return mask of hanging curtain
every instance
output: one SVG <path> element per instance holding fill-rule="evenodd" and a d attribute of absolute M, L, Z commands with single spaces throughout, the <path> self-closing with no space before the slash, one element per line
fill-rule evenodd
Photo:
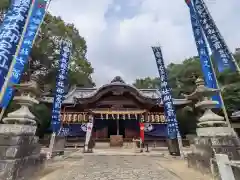
<path fill-rule="evenodd" d="M 145 137 L 166 137 L 167 135 L 167 125 L 165 124 L 155 124 L 145 123 L 145 129 L 144 127 Z"/>

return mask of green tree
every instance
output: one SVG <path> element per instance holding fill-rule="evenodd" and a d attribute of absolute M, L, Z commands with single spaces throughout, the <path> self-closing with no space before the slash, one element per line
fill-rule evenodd
<path fill-rule="evenodd" d="M 34 45 L 31 52 L 28 63 L 25 67 L 25 72 L 20 81 L 24 81 L 28 80 L 31 74 L 38 74 L 44 85 L 53 92 L 55 91 L 56 75 L 57 74 L 60 56 L 60 42 L 62 38 L 67 38 L 71 40 L 73 44 L 72 53 L 69 64 L 68 79 L 68 88 L 73 85 L 76 85 L 84 87 L 92 87 L 96 85 L 92 80 L 91 76 L 93 72 L 93 69 L 90 63 L 86 58 L 87 48 L 86 42 L 83 37 L 79 36 L 79 32 L 73 24 L 67 24 L 59 17 L 52 16 L 50 13 L 47 13 L 44 20 L 42 24 Z M 34 114 L 37 116 L 38 124 L 40 127 L 38 131 L 41 134 L 42 129 L 45 129 L 48 124 L 49 126 L 49 121 L 51 118 L 51 109 L 48 109 L 45 105 L 41 104 L 33 107 Z M 0 5 L 0 14 L 4 14 L 8 7 L 10 0 L 1 0 Z M 17 107 L 15 103 L 10 103 L 10 105 L 6 111 L 11 111 Z"/>
<path fill-rule="evenodd" d="M 176 64 L 172 63 L 167 66 L 168 81 L 169 85 L 172 89 L 173 95 L 173 97 L 180 98 L 181 96 L 182 98 L 181 93 L 190 93 L 194 90 L 195 86 L 195 81 L 197 77 L 201 76 L 201 72 L 199 59 L 197 57 L 193 57 L 185 60 L 180 64 Z M 138 88 L 146 88 L 144 89 L 156 88 L 156 89 L 160 87 L 160 81 L 158 77 L 154 78 L 147 77 L 147 78 L 140 79 L 136 79 L 133 85 L 137 87 Z"/>
<path fill-rule="evenodd" d="M 195 81 L 197 77 L 203 77 L 201 69 L 200 61 L 198 57 L 193 57 L 183 61 L 182 63 L 176 64 L 172 63 L 168 65 L 166 69 L 167 71 L 169 84 L 172 89 L 172 93 L 174 98 L 182 98 L 182 93 L 189 94 L 193 92 L 196 88 Z M 216 67 L 214 67 L 223 97 L 225 105 L 230 116 L 233 111 L 239 110 L 240 98 L 240 75 L 235 72 L 227 71 L 220 73 L 217 71 Z M 196 126 L 196 113 L 193 111 L 186 111 L 186 109 L 182 109 L 177 111 L 177 118 L 180 123 L 181 132 L 187 133 L 188 132 L 192 132 L 194 127 Z M 157 84 L 159 88 L 160 83 L 159 78 L 145 78 L 141 79 L 137 79 L 134 84 L 137 87 L 144 88 L 153 87 L 157 87 L 153 85 Z M 240 54 L 235 54 L 234 56 L 238 63 L 240 62 Z M 190 120 L 194 124 L 188 123 Z"/>
<path fill-rule="evenodd" d="M 134 83 L 133 84 L 136 88 L 143 89 L 156 89 L 160 87 L 160 86 L 159 82 L 157 78 L 145 77 L 147 78 L 141 79 L 136 79 Z"/>
<path fill-rule="evenodd" d="M 229 115 L 233 112 L 237 110 L 239 110 L 240 100 L 240 76 L 238 73 L 234 72 L 227 70 L 229 71 L 225 71 L 222 73 L 218 73 L 218 81 L 220 84 L 220 85 L 222 92 L 223 99 L 227 110 L 229 114 Z M 240 60 L 240 54 L 235 54 L 234 56 L 238 64 L 239 64 Z"/>
<path fill-rule="evenodd" d="M 24 81 L 28 75 L 32 73 L 36 73 L 40 74 L 44 84 L 50 84 L 52 90 L 53 88 L 54 90 L 56 74 L 60 57 L 60 42 L 62 38 L 68 38 L 72 41 L 73 45 L 73 49 L 72 54 L 70 61 L 69 76 L 69 85 L 75 85 L 91 87 L 96 85 L 92 80 L 91 75 L 93 73 L 93 69 L 90 63 L 86 57 L 87 49 L 86 42 L 83 37 L 79 36 L 79 32 L 73 24 L 67 24 L 59 17 L 52 16 L 51 14 L 47 13 L 41 27 L 36 39 L 35 43 L 32 49 L 29 63 L 26 67 L 27 71 L 26 70 Z M 4 14 L 8 8 L 11 0 L 1 0 L 0 5 L 0 14 Z M 30 66 L 30 70 L 28 69 Z"/>
<path fill-rule="evenodd" d="M 70 60 L 69 67 L 69 85 L 75 85 L 91 87 L 95 85 L 90 77 L 93 72 L 90 62 L 86 58 L 87 47 L 84 38 L 80 36 L 78 31 L 73 24 L 67 24 L 59 17 L 55 17 L 49 14 L 47 14 L 32 50 L 30 63 L 31 73 L 38 73 L 41 75 L 44 82 L 49 82 L 46 84 L 50 84 L 52 89 L 56 88 L 55 87 L 56 73 L 57 73 L 60 56 L 60 42 L 62 38 L 68 38 L 72 41 L 73 45 L 72 55 Z"/>

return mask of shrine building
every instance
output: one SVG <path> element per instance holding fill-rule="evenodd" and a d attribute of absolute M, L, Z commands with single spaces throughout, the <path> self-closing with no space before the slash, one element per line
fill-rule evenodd
<path fill-rule="evenodd" d="M 140 119 L 143 119 L 145 124 L 145 140 L 158 139 L 166 139 L 167 132 L 166 129 L 166 121 L 165 121 L 163 105 L 161 101 L 161 95 L 158 89 L 138 89 L 131 85 L 125 83 L 121 77 L 117 76 L 108 84 L 106 84 L 98 88 L 84 88 L 74 87 L 66 94 L 65 99 L 62 104 L 61 115 L 61 122 L 63 127 L 68 129 L 67 138 L 68 139 L 76 138 L 84 140 L 86 131 L 86 124 L 88 121 L 88 115 L 90 111 L 94 118 L 93 134 L 92 135 L 95 140 L 104 141 L 109 141 L 110 135 L 122 135 L 124 141 L 139 137 L 139 123 Z M 172 99 L 176 109 L 177 108 L 182 108 L 191 102 L 185 99 Z M 45 96 L 40 100 L 51 108 L 52 108 L 53 97 Z"/>

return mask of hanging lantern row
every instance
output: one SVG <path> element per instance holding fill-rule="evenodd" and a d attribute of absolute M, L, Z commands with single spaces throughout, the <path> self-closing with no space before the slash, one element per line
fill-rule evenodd
<path fill-rule="evenodd" d="M 161 113 L 148 113 L 146 117 L 142 114 L 123 114 L 125 113 L 117 114 L 113 114 L 105 113 L 103 114 L 94 114 L 94 119 L 101 120 L 138 120 L 142 119 L 144 121 L 142 122 L 151 123 L 166 123 L 164 115 Z M 88 122 L 89 118 L 89 114 L 85 113 L 64 113 L 66 114 L 61 114 L 61 121 L 64 123 L 84 123 Z"/>
<path fill-rule="evenodd" d="M 89 120 L 89 115 L 86 113 L 64 113 L 63 115 L 63 112 L 60 116 L 61 121 L 64 123 L 66 122 L 67 123 L 87 123 Z"/>

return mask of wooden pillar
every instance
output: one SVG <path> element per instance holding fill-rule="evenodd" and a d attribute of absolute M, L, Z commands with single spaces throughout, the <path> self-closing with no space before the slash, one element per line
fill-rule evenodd
<path fill-rule="evenodd" d="M 117 135 L 119 135 L 119 119 L 118 117 L 116 121 L 117 125 Z"/>
<path fill-rule="evenodd" d="M 145 112 L 144 115 L 144 121 L 145 123 L 148 119 L 148 112 Z"/>

